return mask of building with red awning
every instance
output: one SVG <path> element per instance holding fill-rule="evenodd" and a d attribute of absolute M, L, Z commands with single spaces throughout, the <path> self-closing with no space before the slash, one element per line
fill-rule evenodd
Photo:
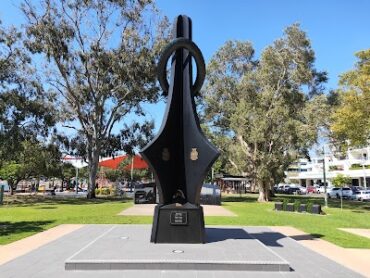
<path fill-rule="evenodd" d="M 126 159 L 130 159 L 131 158 L 127 155 L 123 155 L 112 158 L 108 158 L 99 162 L 99 166 L 108 168 L 113 169 L 118 169 L 120 164 Z M 126 166 L 124 168 L 128 170 L 133 169 L 139 170 L 144 169 L 149 169 L 148 164 L 144 161 L 142 157 L 138 155 L 134 155 L 136 156 L 132 157 L 130 162 L 128 161 Z"/>

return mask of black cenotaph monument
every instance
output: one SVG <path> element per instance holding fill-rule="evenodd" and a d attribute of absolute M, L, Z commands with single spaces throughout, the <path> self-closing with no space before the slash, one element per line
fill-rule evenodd
<path fill-rule="evenodd" d="M 199 93 L 205 77 L 205 63 L 201 52 L 197 46 L 192 40 L 192 20 L 186 16 L 181 15 L 176 18 L 173 30 L 173 41 L 167 45 L 162 54 L 158 63 L 158 78 L 164 94 L 168 97 L 163 123 L 157 135 L 141 152 L 142 156 L 146 160 L 154 174 L 159 194 L 159 203 L 155 208 L 151 238 L 151 242 L 158 243 L 205 243 L 205 233 L 203 209 L 200 205 L 200 194 L 203 181 L 212 165 L 219 155 L 219 151 L 207 140 L 201 130 L 195 106 L 194 97 Z M 171 57 L 171 72 L 169 85 L 167 80 L 166 71 L 167 62 Z M 196 79 L 193 85 L 192 74 L 192 58 L 194 58 L 197 69 Z"/>

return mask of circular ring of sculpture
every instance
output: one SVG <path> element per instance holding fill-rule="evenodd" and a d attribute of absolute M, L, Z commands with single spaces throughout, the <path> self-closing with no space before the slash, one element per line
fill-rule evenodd
<path fill-rule="evenodd" d="M 162 54 L 158 63 L 158 79 L 161 87 L 166 95 L 169 89 L 169 84 L 167 80 L 167 74 L 166 67 L 168 60 L 171 56 L 173 52 L 181 48 L 184 48 L 188 50 L 194 58 L 197 66 L 197 74 L 196 79 L 194 84 L 191 88 L 192 92 L 195 94 L 200 91 L 205 79 L 205 64 L 203 56 L 200 50 L 196 44 L 192 41 L 188 39 L 184 38 L 177 38 L 167 45 Z"/>

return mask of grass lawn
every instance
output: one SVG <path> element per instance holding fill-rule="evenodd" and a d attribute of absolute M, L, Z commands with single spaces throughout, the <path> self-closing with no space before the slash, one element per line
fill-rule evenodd
<path fill-rule="evenodd" d="M 5 199 L 9 205 L 0 206 L 0 245 L 6 244 L 61 224 L 109 224 L 114 223 L 129 224 L 133 223 L 140 224 L 150 224 L 153 218 L 149 216 L 132 216 L 128 217 L 124 216 L 117 216 L 118 213 L 132 205 L 132 200 L 98 199 L 94 200 L 67 198 L 63 199 L 38 197 L 18 198 L 10 200 Z"/>
<path fill-rule="evenodd" d="M 370 228 L 370 203 L 362 203 L 345 201 L 343 211 L 339 208 L 341 203 L 337 200 L 330 200 L 329 204 L 330 208 L 325 209 L 326 215 L 315 215 L 273 211 L 273 203 L 256 203 L 256 195 L 244 195 L 240 197 L 235 195 L 223 197 L 223 206 L 237 214 L 237 217 L 206 217 L 206 224 L 211 225 L 276 226 L 292 226 L 343 247 L 360 248 L 370 248 L 370 239 L 354 235 L 338 230 L 337 228 Z M 89 224 L 111 224 L 115 223 L 126 224 L 151 224 L 152 217 L 146 216 L 117 216 L 119 212 L 132 205 L 132 200 L 98 199 L 94 200 L 78 199 L 62 199 L 34 197 L 10 199 L 6 197 L 6 204 L 0 207 L 0 245 L 9 243 L 60 224 L 68 223 Z M 291 196 L 287 198 L 294 199 L 311 200 L 317 203 L 323 203 L 322 198 L 307 198 L 299 196 Z M 278 195 L 277 199 L 282 199 Z"/>

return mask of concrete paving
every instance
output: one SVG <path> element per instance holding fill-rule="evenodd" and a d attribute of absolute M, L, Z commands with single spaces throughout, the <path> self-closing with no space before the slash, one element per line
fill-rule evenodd
<path fill-rule="evenodd" d="M 154 244 L 149 242 L 151 229 L 140 226 L 116 225 L 84 247 L 66 261 L 66 270 L 73 270 L 139 269 L 184 270 L 237 270 L 270 271 L 290 271 L 289 263 L 273 252 L 259 241 L 249 235 L 247 229 L 235 227 L 223 228 L 206 228 L 207 244 Z"/>
<path fill-rule="evenodd" d="M 117 215 L 142 216 L 153 216 L 155 204 L 135 204 L 135 205 L 124 210 Z M 202 205 L 204 211 L 204 215 L 207 216 L 228 216 L 233 217 L 237 216 L 237 215 L 221 206 L 211 205 Z"/>
<path fill-rule="evenodd" d="M 351 233 L 357 235 L 369 238 L 370 240 L 370 229 L 366 229 L 352 228 L 340 228 L 340 230 Z"/>
<path fill-rule="evenodd" d="M 315 277 L 364 277 L 359 274 L 307 248 L 295 240 L 275 231 L 265 227 L 208 227 L 217 229 L 238 228 L 247 229 L 250 236 L 257 239 L 273 252 L 285 260 L 289 262 L 291 269 L 289 272 L 220 271 L 196 270 L 145 270 L 144 268 L 140 270 L 120 270 L 108 271 L 104 270 L 92 271 L 66 271 L 64 263 L 70 257 L 93 241 L 95 239 L 112 229 L 116 225 L 87 225 L 79 229 L 6 263 L 0 267 L 0 278 L 17 277 L 36 277 L 40 278 L 59 277 L 77 277 L 82 278 L 87 277 L 91 278 L 100 277 L 133 277 L 137 278 L 144 277 L 174 277 L 179 278 L 183 277 L 192 278 L 212 277 L 214 278 L 221 277 L 225 278 L 232 277 Z M 134 225 L 150 231 L 151 225 Z M 229 237 L 224 240 L 232 241 Z"/>
<path fill-rule="evenodd" d="M 295 240 L 305 247 L 310 249 L 326 257 L 331 259 L 336 262 L 349 268 L 367 277 L 370 277 L 370 249 L 366 249 L 344 248 L 319 238 L 313 238 L 312 236 L 292 227 L 282 226 L 276 226 L 272 227 L 269 227 L 273 230 L 290 237 Z"/>
<path fill-rule="evenodd" d="M 6 245 L 0 246 L 0 265 L 1 265 L 7 262 L 34 250 L 67 234 L 79 229 L 84 225 L 76 224 L 63 224 L 58 226 L 25 238 L 12 243 Z"/>

